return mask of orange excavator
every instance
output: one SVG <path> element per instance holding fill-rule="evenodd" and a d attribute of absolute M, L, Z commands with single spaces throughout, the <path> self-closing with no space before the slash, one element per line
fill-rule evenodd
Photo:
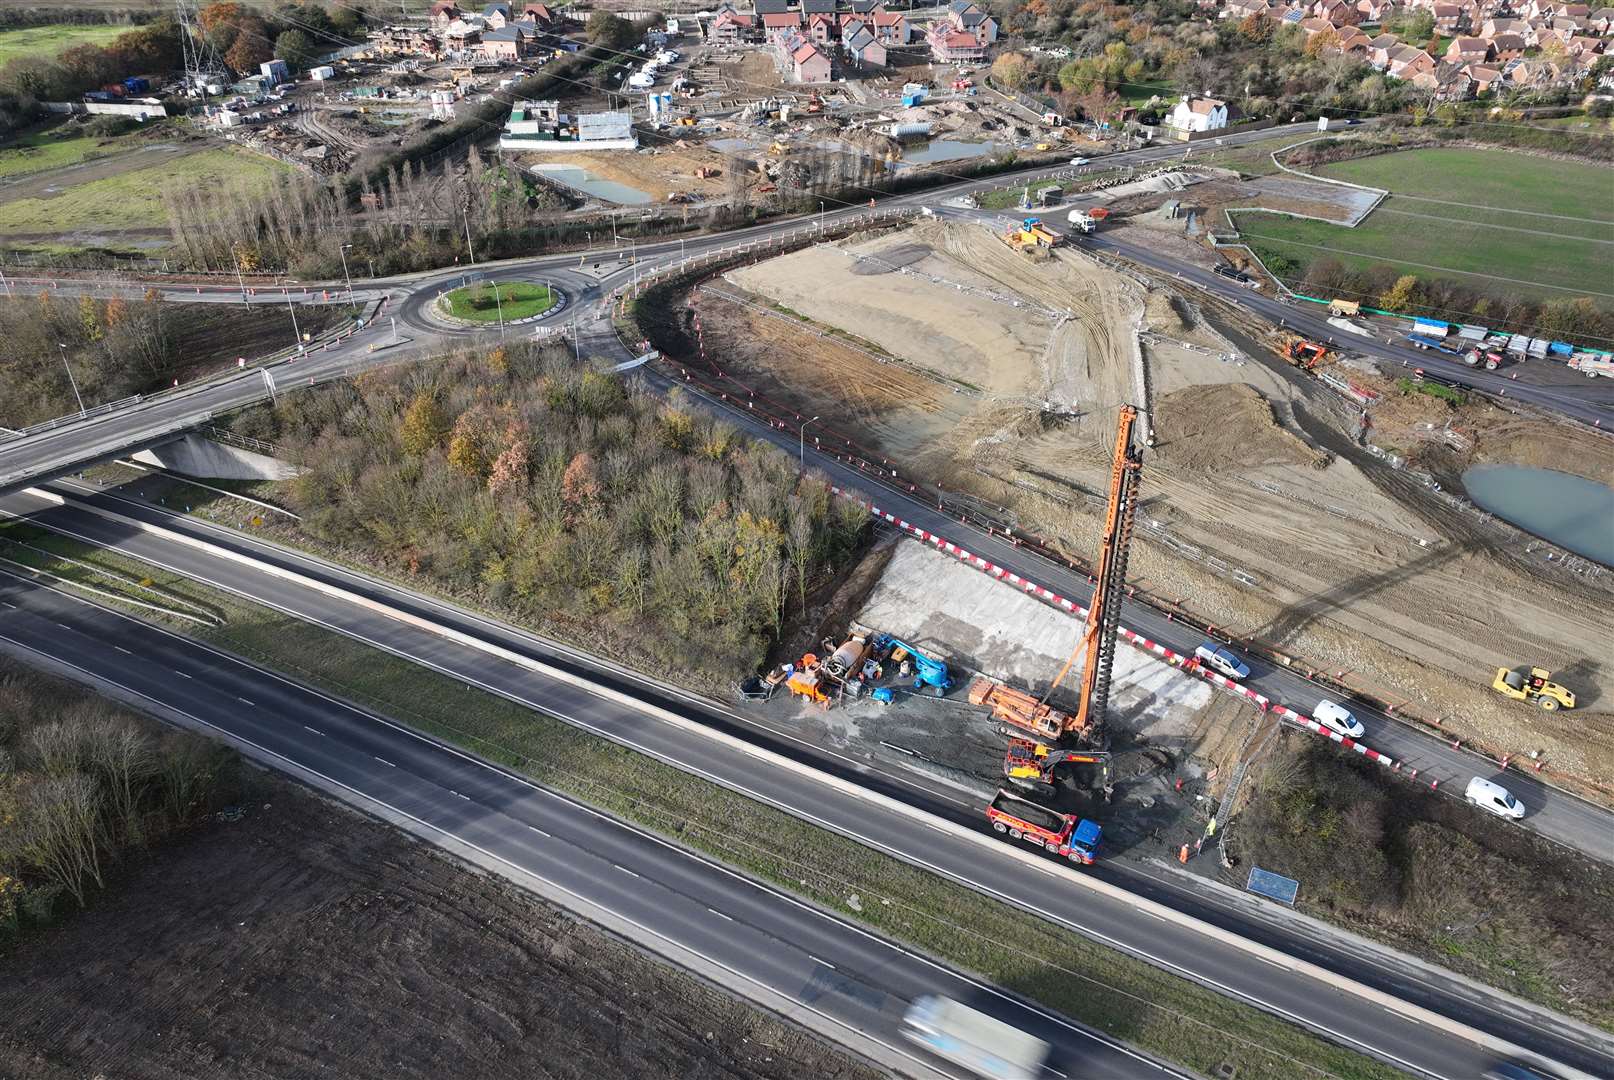
<path fill-rule="evenodd" d="M 1104 725 L 1141 469 L 1142 451 L 1131 441 L 1138 411 L 1129 404 L 1119 410 L 1105 523 L 1093 596 L 1080 641 L 1041 700 L 985 679 L 970 687 L 969 701 L 991 706 L 994 719 L 1031 737 L 1013 737 L 1004 764 L 1005 774 L 1012 779 L 1051 783 L 1055 767 L 1072 762 L 1102 762 L 1108 755 L 1098 748 L 1105 743 Z M 1074 716 L 1048 706 L 1048 700 L 1080 655 L 1084 659 L 1078 709 Z"/>

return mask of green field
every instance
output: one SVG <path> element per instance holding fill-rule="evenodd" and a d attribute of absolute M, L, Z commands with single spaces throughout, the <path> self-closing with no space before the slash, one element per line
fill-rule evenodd
<path fill-rule="evenodd" d="M 0 146 L 0 178 L 17 176 L 80 163 L 85 160 L 138 146 L 135 134 L 106 138 L 83 134 L 81 130 L 58 127 L 28 134 Z M 146 127 L 154 126 L 158 121 L 150 121 Z"/>
<path fill-rule="evenodd" d="M 54 57 L 66 49 L 81 44 L 104 45 L 136 27 L 128 25 L 75 25 L 58 24 L 0 31 L 0 66 L 13 59 L 25 56 Z"/>
<path fill-rule="evenodd" d="M 493 323 L 501 319 L 507 322 L 534 316 L 550 309 L 556 301 L 555 296 L 547 286 L 520 282 L 506 282 L 491 286 L 483 284 L 473 285 L 454 290 L 443 298 L 452 317 L 469 321 Z"/>
<path fill-rule="evenodd" d="M 161 193 L 164 187 L 173 182 L 206 184 L 223 195 L 234 191 L 239 182 L 263 185 L 273 176 L 291 169 L 274 159 L 235 148 L 217 148 L 203 151 L 75 186 L 52 198 L 26 198 L 0 204 L 0 234 L 58 232 L 85 229 L 122 229 L 134 227 L 163 227 L 165 220 Z"/>
<path fill-rule="evenodd" d="M 1320 168 L 1319 174 L 1394 192 L 1356 229 L 1272 215 L 1240 212 L 1238 228 L 1261 256 L 1276 252 L 1303 266 L 1321 256 L 1332 256 L 1351 266 L 1387 263 L 1424 278 L 1458 278 L 1490 291 L 1523 293 L 1548 299 L 1588 295 L 1614 304 L 1614 283 L 1608 270 L 1614 255 L 1614 168 L 1503 151 L 1460 149 L 1417 149 L 1341 162 Z"/>

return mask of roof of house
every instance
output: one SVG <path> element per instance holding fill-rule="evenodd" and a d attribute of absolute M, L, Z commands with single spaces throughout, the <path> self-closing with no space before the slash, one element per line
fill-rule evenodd
<path fill-rule="evenodd" d="M 974 35 L 961 30 L 951 30 L 944 33 L 941 38 L 944 45 L 949 48 L 958 48 L 979 47 L 980 44 Z"/>
<path fill-rule="evenodd" d="M 485 33 L 483 37 L 483 42 L 510 41 L 519 42 L 525 37 L 530 36 L 532 32 L 531 28 L 522 26 L 515 23 L 510 23 L 505 26 Z"/>
<path fill-rule="evenodd" d="M 875 43 L 874 37 L 867 28 L 859 25 L 855 31 L 845 39 L 844 43 L 847 48 L 854 51 L 863 49 Z"/>
<path fill-rule="evenodd" d="M 835 10 L 836 4 L 835 0 L 801 0 L 801 9 L 803 13 L 809 15 L 819 13 L 832 14 Z"/>
<path fill-rule="evenodd" d="M 793 12 L 771 13 L 762 16 L 762 22 L 765 27 L 772 29 L 800 26 L 800 18 L 798 14 Z"/>
<path fill-rule="evenodd" d="M 834 15 L 821 12 L 815 12 L 808 19 L 810 25 L 822 24 L 831 26 L 835 25 L 836 20 Z"/>
<path fill-rule="evenodd" d="M 714 23 L 718 25 L 730 24 L 747 27 L 753 25 L 754 19 L 753 15 L 748 13 L 739 13 L 731 9 L 725 9 L 719 13 Z"/>
<path fill-rule="evenodd" d="M 1452 39 L 1450 48 L 1463 53 L 1472 52 L 1488 52 L 1490 44 L 1486 39 L 1475 37 L 1465 37 L 1461 36 Z"/>
<path fill-rule="evenodd" d="M 792 61 L 799 66 L 810 61 L 815 57 L 819 57 L 823 55 L 817 47 L 811 43 L 802 43 L 791 55 Z"/>
<path fill-rule="evenodd" d="M 507 16 L 510 14 L 510 4 L 501 1 L 487 4 L 484 8 L 482 14 L 485 16 L 490 16 L 497 13 Z"/>
<path fill-rule="evenodd" d="M 873 14 L 873 21 L 876 26 L 891 26 L 898 25 L 906 21 L 904 16 L 899 12 L 878 11 Z"/>
<path fill-rule="evenodd" d="M 438 0 L 438 2 L 433 4 L 430 10 L 430 14 L 434 16 L 441 14 L 455 12 L 459 10 L 453 0 Z"/>
<path fill-rule="evenodd" d="M 1523 36 L 1516 33 L 1498 33 L 1491 40 L 1494 47 L 1500 51 L 1508 51 L 1523 50 L 1526 46 L 1526 42 Z"/>
<path fill-rule="evenodd" d="M 789 10 L 789 0 L 755 0 L 755 13 L 760 16 L 784 13 Z"/>
<path fill-rule="evenodd" d="M 1220 100 L 1205 98 L 1193 98 L 1188 103 L 1191 112 L 1202 115 L 1208 115 L 1218 108 L 1226 109 L 1226 103 Z"/>
<path fill-rule="evenodd" d="M 959 14 L 958 20 L 961 25 L 966 28 L 971 28 L 979 25 L 986 21 L 987 16 L 982 13 L 975 11 L 964 12 Z"/>
<path fill-rule="evenodd" d="M 976 5 L 970 0 L 953 0 L 949 5 L 949 12 L 958 13 L 962 13 L 969 10 L 976 9 Z"/>
<path fill-rule="evenodd" d="M 885 0 L 851 0 L 850 8 L 852 12 L 860 14 L 867 14 L 872 13 L 875 9 L 883 4 Z"/>
<path fill-rule="evenodd" d="M 1370 46 L 1376 49 L 1388 49 L 1400 43 L 1399 39 L 1392 33 L 1385 32 L 1375 36 L 1369 41 Z"/>

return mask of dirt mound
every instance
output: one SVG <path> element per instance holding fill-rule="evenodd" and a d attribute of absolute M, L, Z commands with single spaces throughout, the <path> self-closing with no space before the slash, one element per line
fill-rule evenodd
<path fill-rule="evenodd" d="M 1199 472 L 1225 472 L 1267 465 L 1295 465 L 1323 468 L 1329 461 L 1328 455 L 1315 451 L 1294 435 L 1278 426 L 1268 402 L 1251 387 L 1240 384 L 1225 384 L 1207 388 L 1180 390 L 1162 397 L 1155 409 L 1156 455 L 1169 466 Z"/>

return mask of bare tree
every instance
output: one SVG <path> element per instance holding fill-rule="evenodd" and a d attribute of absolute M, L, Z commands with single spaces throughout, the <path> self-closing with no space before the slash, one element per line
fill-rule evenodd
<path fill-rule="evenodd" d="M 87 760 L 104 786 L 112 814 L 124 837 L 134 839 L 139 829 L 137 820 L 141 796 L 157 765 L 152 740 L 127 720 L 109 717 L 86 727 Z"/>
<path fill-rule="evenodd" d="M 20 800 L 15 831 L 15 851 L 44 876 L 60 884 L 84 907 L 87 884 L 103 885 L 101 866 L 100 796 L 94 779 L 80 772 L 44 777 L 26 786 Z"/>

